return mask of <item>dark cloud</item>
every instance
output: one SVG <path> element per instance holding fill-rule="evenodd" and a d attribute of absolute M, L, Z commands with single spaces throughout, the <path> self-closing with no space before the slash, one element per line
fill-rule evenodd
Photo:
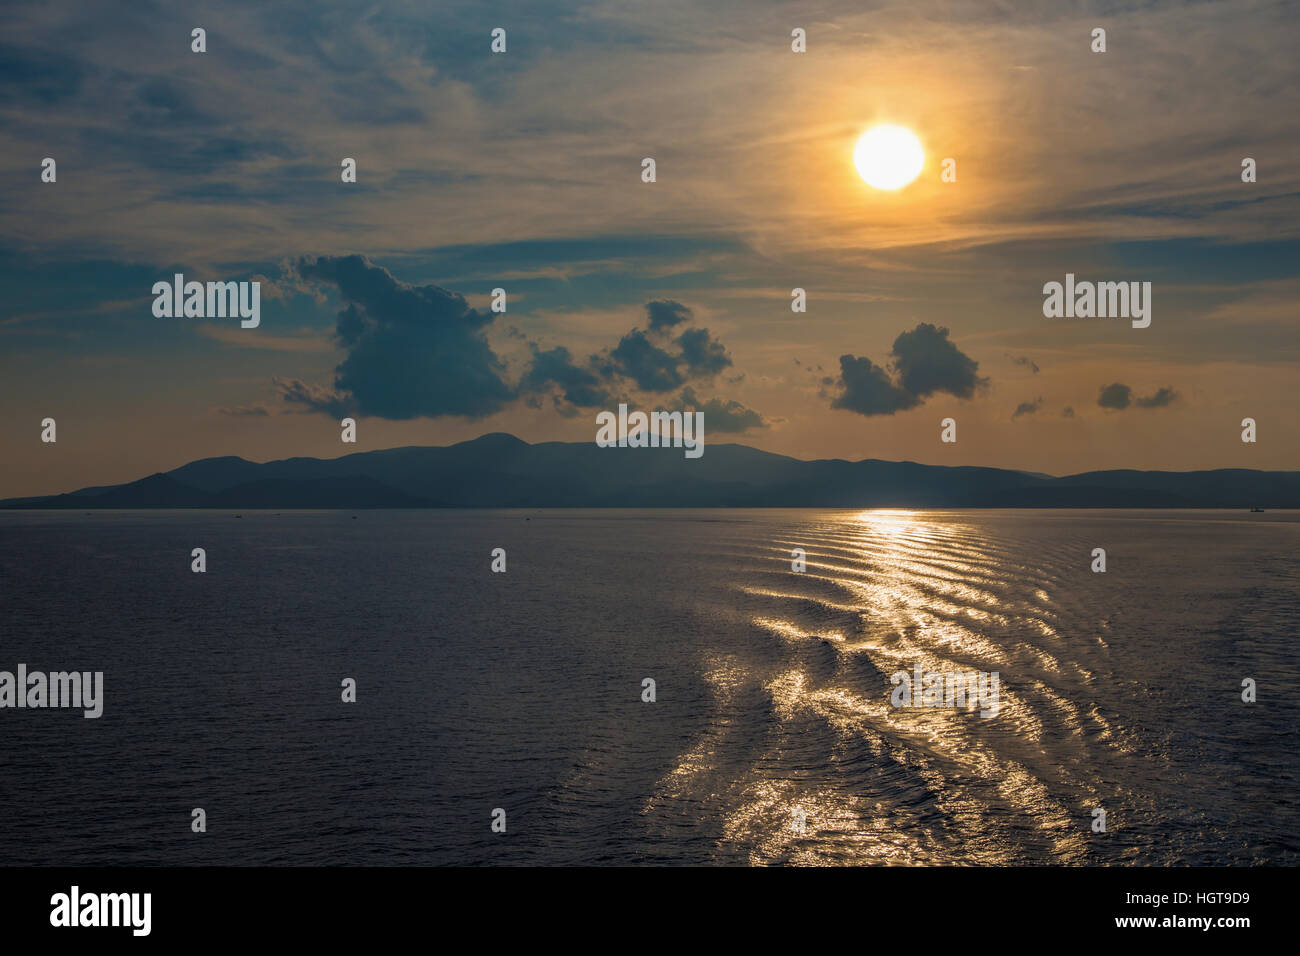
<path fill-rule="evenodd" d="M 306 383 L 298 379 L 281 379 L 277 377 L 271 380 L 284 402 L 304 406 L 306 410 L 323 412 L 337 418 L 348 416 L 357 413 L 356 405 L 351 396 L 317 385 Z"/>
<path fill-rule="evenodd" d="M 921 399 L 937 392 L 945 392 L 961 398 L 972 398 L 976 389 L 987 385 L 987 380 L 977 376 L 978 363 L 961 352 L 949 339 L 949 329 L 922 322 L 911 332 L 903 332 L 895 340 L 891 353 L 895 356 L 894 368 L 899 377 L 899 386 Z"/>
<path fill-rule="evenodd" d="M 1072 406 L 1065 406 L 1062 411 L 1062 416 L 1066 418 L 1075 418 L 1075 412 Z"/>
<path fill-rule="evenodd" d="M 840 394 L 833 399 L 831 407 L 850 410 L 865 415 L 887 415 L 919 405 L 928 397 L 941 391 L 962 398 L 969 398 L 988 385 L 988 379 L 977 375 L 978 363 L 961 352 L 949 339 L 949 329 L 921 322 L 916 328 L 899 334 L 891 348 L 893 378 L 887 368 L 875 365 L 869 358 L 841 355 Z"/>
<path fill-rule="evenodd" d="M 103 162 L 125 162 L 160 175 L 157 180 L 162 196 L 184 195 L 225 200 L 250 192 L 257 196 L 259 192 L 245 180 L 247 164 L 265 160 L 275 160 L 281 163 L 296 157 L 298 151 L 284 139 L 256 130 L 236 126 L 198 136 L 193 135 L 195 128 L 202 125 L 202 120 L 185 114 L 186 105 L 178 103 L 173 106 L 142 104 L 139 117 L 144 124 L 88 125 L 75 130 L 79 148 Z M 226 180 L 196 181 L 196 177 L 207 177 L 225 175 Z M 174 108 L 175 115 L 188 117 L 173 124 L 167 122 Z M 267 200 L 275 198 L 276 192 L 268 189 L 260 194 Z"/>
<path fill-rule="evenodd" d="M 706 430 L 717 433 L 741 433 L 753 428 L 765 428 L 769 425 L 759 413 L 734 400 L 725 401 L 715 398 L 701 403 L 692 388 L 686 387 L 679 398 L 685 408 L 703 412 Z"/>
<path fill-rule="evenodd" d="M 646 307 L 649 329 L 653 332 L 671 328 L 681 323 L 690 321 L 693 316 L 692 310 L 674 300 L 658 300 L 647 302 Z"/>
<path fill-rule="evenodd" d="M 681 349 L 681 357 L 690 375 L 709 377 L 731 366 L 732 362 L 721 343 L 711 338 L 709 329 L 688 329 L 681 334 L 676 341 Z"/>
<path fill-rule="evenodd" d="M 568 350 L 560 345 L 544 352 L 536 344 L 530 343 L 533 354 L 531 363 L 519 385 L 519 392 L 531 395 L 545 390 L 548 385 L 557 385 L 561 391 L 558 397 L 569 406 L 588 407 L 604 407 L 613 403 L 613 398 L 603 385 L 600 377 L 591 369 L 581 367 L 574 363 Z M 572 410 L 557 404 L 557 408 L 566 416 L 572 414 Z"/>
<path fill-rule="evenodd" d="M 603 381 L 612 383 L 620 379 L 630 380 L 638 389 L 648 392 L 666 392 L 679 388 L 692 379 L 706 379 L 716 375 L 733 364 L 722 343 L 713 338 L 708 329 L 686 329 L 668 345 L 676 346 L 679 351 L 673 352 L 650 339 L 655 333 L 691 317 L 690 310 L 676 302 L 652 302 L 647 304 L 647 312 L 651 315 L 652 329 L 650 333 L 635 328 L 622 337 L 616 347 L 601 356 L 592 358 L 591 371 Z M 661 317 L 657 330 L 654 326 L 656 314 Z"/>
<path fill-rule="evenodd" d="M 869 358 L 845 354 L 840 357 L 841 372 L 840 381 L 842 391 L 831 403 L 831 408 L 844 409 L 868 416 L 893 414 L 920 404 L 920 400 L 914 395 L 894 385 L 885 369 L 872 363 Z"/>
<path fill-rule="evenodd" d="M 198 107 L 188 90 L 176 79 L 154 78 L 147 80 L 138 87 L 127 118 L 131 127 L 161 128 L 171 130 L 181 126 L 192 126 L 200 124 L 217 124 L 218 120 Z"/>
<path fill-rule="evenodd" d="M 732 360 L 707 329 L 687 329 L 674 339 L 632 328 L 613 348 L 580 361 L 564 346 L 546 348 L 529 341 L 531 356 L 517 385 L 506 382 L 504 363 L 495 355 L 486 337 L 495 315 L 470 308 L 463 297 L 433 285 L 413 286 L 396 280 L 388 271 L 356 255 L 299 259 L 293 269 L 295 281 L 335 286 L 344 304 L 337 317 L 335 339 L 348 355 L 337 368 L 332 389 L 291 379 L 275 383 L 285 401 L 333 415 L 355 414 L 394 419 L 453 415 L 473 418 L 493 414 L 519 398 L 532 408 L 541 408 L 548 395 L 559 414 L 570 417 L 582 409 L 616 404 L 616 395 L 630 386 L 644 392 L 665 393 L 685 387 L 692 379 L 708 379 L 732 365 Z M 659 331 L 690 320 L 693 313 L 680 303 L 664 300 L 647 303 L 647 315 Z M 763 419 L 738 404 L 714 401 L 709 408 L 717 420 L 742 429 L 764 425 Z"/>
<path fill-rule="evenodd" d="M 643 331 L 634 329 L 622 337 L 619 343 L 609 354 L 603 371 L 607 377 L 618 375 L 631 379 L 641 390 L 651 392 L 665 392 L 679 387 L 686 381 L 679 368 L 680 357 L 672 355 L 651 342 Z"/>
<path fill-rule="evenodd" d="M 1026 356 L 1021 356 L 1017 357 L 1008 355 L 1008 357 L 1014 365 L 1030 368 L 1035 375 L 1041 371 L 1039 367 L 1033 360 Z"/>
<path fill-rule="evenodd" d="M 1097 404 L 1101 407 L 1111 409 L 1120 410 L 1128 408 L 1132 401 L 1131 387 L 1123 384 L 1115 383 L 1101 388 Z"/>
<path fill-rule="evenodd" d="M 495 413 L 517 396 L 503 378 L 504 365 L 493 352 L 484 334 L 494 315 L 470 308 L 463 297 L 432 285 L 414 286 L 396 280 L 387 270 L 358 255 L 300 259 L 296 267 L 303 279 L 335 285 L 346 306 L 338 315 L 336 338 L 349 355 L 336 369 L 334 391 L 349 394 L 359 414 L 399 420 L 420 417 L 461 416 L 473 419 Z M 321 407 L 316 401 L 286 392 L 284 398 Z"/>
<path fill-rule="evenodd" d="M 1161 387 L 1155 394 L 1145 397 L 1140 397 L 1135 400 L 1135 404 L 1140 407 L 1149 408 L 1164 407 L 1170 404 L 1178 397 L 1176 392 L 1170 387 Z"/>
<path fill-rule="evenodd" d="M 65 50 L 44 49 L 37 47 L 25 48 L 7 43 L 0 43 L 0 102 L 26 105 L 33 102 L 47 107 L 68 100 L 78 92 L 86 78 L 86 68 Z"/>
<path fill-rule="evenodd" d="M 1126 409 L 1132 406 L 1144 408 L 1155 408 L 1169 406 L 1179 395 L 1170 387 L 1162 387 L 1153 394 L 1145 397 L 1134 397 L 1130 386 L 1116 383 L 1102 387 L 1098 401 L 1100 407 L 1118 410 Z"/>
<path fill-rule="evenodd" d="M 1031 402 L 1022 402 L 1016 408 L 1011 417 L 1014 420 L 1022 415 L 1033 414 L 1037 412 L 1041 407 L 1044 400 L 1041 395 L 1037 399 Z"/>

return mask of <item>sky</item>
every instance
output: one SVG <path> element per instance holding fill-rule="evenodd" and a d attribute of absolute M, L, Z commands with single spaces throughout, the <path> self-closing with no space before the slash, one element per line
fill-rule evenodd
<path fill-rule="evenodd" d="M 0 436 L 0 496 L 50 493 L 125 481 L 217 454 L 261 460 L 457 442 L 500 430 L 530 441 L 594 441 L 597 413 L 618 407 L 704 410 L 706 442 L 734 441 L 801 458 L 883 459 L 1013 468 L 1059 475 L 1113 468 L 1180 470 L 1233 467 L 1299 470 L 1300 141 L 1294 13 L 1280 3 L 727 2 L 452 3 L 223 3 L 7 3 L 0 15 Z M 152 286 L 180 272 L 187 280 L 260 282 L 261 325 L 245 330 L 236 318 L 155 316 Z M 1043 286 L 1069 274 L 1086 281 L 1151 282 L 1151 321 L 1045 317 Z M 865 130 L 884 122 L 912 129 L 927 152 L 921 176 L 901 191 L 873 190 L 855 171 L 852 148 Z M 357 444 L 341 444 L 339 420 L 357 420 Z M 40 441 L 45 417 L 57 420 L 57 443 Z M 356 159 L 356 183 L 340 180 L 343 158 Z M 943 419 L 957 421 L 957 442 L 940 441 Z M 1257 442 L 1240 440 L 1245 417 L 1257 421 Z M 193 28 L 206 30 L 206 53 L 191 51 Z M 506 52 L 491 52 L 493 29 L 506 30 Z M 56 181 L 42 182 L 43 158 L 56 159 Z M 794 288 L 806 290 L 806 312 L 791 311 Z M 1242 159 L 1255 160 L 1256 182 L 1242 182 Z M 794 29 L 806 31 L 806 53 L 791 50 Z M 494 288 L 505 289 L 505 312 L 491 311 Z M 1106 52 L 1093 52 L 1095 28 L 1106 30 Z M 644 158 L 655 159 L 655 182 L 642 181 Z M 943 159 L 955 159 L 955 182 L 941 177 Z"/>

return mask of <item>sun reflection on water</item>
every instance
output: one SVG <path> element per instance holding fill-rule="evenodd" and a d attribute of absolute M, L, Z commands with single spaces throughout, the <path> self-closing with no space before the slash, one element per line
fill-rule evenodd
<path fill-rule="evenodd" d="M 727 859 L 739 852 L 750 862 L 996 863 L 1014 860 L 1016 850 L 999 837 L 1027 826 L 1055 860 L 1085 853 L 1071 818 L 1078 810 L 1053 800 L 1047 775 L 1077 775 L 1082 753 L 1045 758 L 1050 725 L 1063 725 L 1076 743 L 1095 722 L 1090 714 L 1054 696 L 1048 679 L 1075 666 L 1036 645 L 1059 639 L 1046 582 L 1012 580 L 1005 569 L 1020 567 L 1017 555 L 954 513 L 873 509 L 824 515 L 767 548 L 772 563 L 756 579 L 736 583 L 737 593 L 760 608 L 750 617 L 753 639 L 764 654 L 720 657 L 706 663 L 716 715 L 660 784 L 657 802 L 683 794 L 688 779 L 700 800 L 724 807 L 718 853 Z M 997 718 L 988 721 L 970 710 L 893 707 L 890 675 L 919 666 L 927 673 L 973 672 L 1019 674 L 1040 703 L 1031 708 L 1015 681 L 1002 680 Z M 789 556 L 792 544 L 806 550 L 806 572 L 792 571 Z M 775 647 L 786 666 L 771 670 L 770 649 Z M 720 767 L 739 763 L 749 769 L 724 777 Z M 733 748 L 750 755 L 737 762 Z"/>

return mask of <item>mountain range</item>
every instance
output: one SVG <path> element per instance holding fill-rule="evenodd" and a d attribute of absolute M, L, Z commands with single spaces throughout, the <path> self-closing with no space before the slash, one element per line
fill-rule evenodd
<path fill-rule="evenodd" d="M 941 466 L 876 460 L 800 460 L 737 444 L 710 444 L 702 458 L 686 459 L 680 449 L 602 448 L 593 443 L 527 443 L 509 434 L 493 433 L 450 446 L 414 446 L 354 453 L 331 459 L 295 458 L 259 463 L 232 456 L 202 459 L 122 485 L 91 487 L 64 494 L 1 500 L 0 509 L 134 509 L 153 508 L 288 509 L 600 507 L 882 507 L 937 508 L 983 507 L 1300 508 L 1300 473 L 1236 469 L 1182 472 L 1111 470 L 1058 477 L 998 468 Z"/>

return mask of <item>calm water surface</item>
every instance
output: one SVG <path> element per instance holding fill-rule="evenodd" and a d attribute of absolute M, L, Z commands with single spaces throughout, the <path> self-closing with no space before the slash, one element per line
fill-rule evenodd
<path fill-rule="evenodd" d="M 103 670 L 105 714 L 96 721 L 66 710 L 0 710 L 0 864 L 851 864 L 1249 864 L 1298 862 L 1300 514 L 1219 512 L 694 510 L 483 512 L 194 512 L 0 513 L 0 670 Z M 918 665 L 931 672 L 998 671 L 1001 711 L 991 720 L 950 708 L 894 709 L 890 676 Z M 207 574 L 190 573 L 191 548 L 207 549 Z M 508 572 L 490 573 L 491 550 L 506 548 Z M 358 703 L 340 702 L 342 678 L 357 680 Z M 206 809 L 208 833 L 190 832 L 193 807 Z M 1089 571 L 1095 547 L 1107 549 L 1107 574 Z M 1258 681 L 1259 702 L 1240 702 L 1245 677 Z M 1107 833 L 1090 832 L 1095 807 L 1107 810 Z M 491 812 L 506 809 L 507 833 L 491 833 Z M 807 572 L 791 571 L 791 549 L 806 549 Z M 640 701 L 645 677 L 656 681 L 657 702 Z"/>

